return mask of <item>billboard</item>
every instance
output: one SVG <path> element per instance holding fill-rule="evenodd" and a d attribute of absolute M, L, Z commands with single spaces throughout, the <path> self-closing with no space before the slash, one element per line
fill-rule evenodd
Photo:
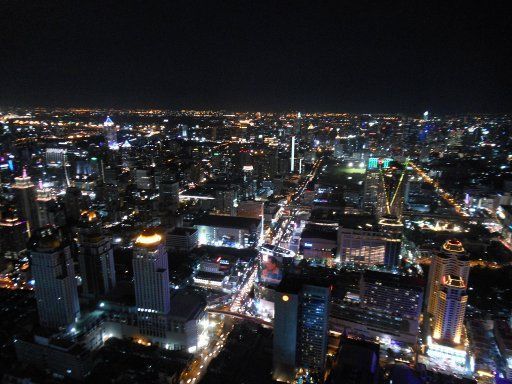
<path fill-rule="evenodd" d="M 260 282 L 271 285 L 277 285 L 281 282 L 282 278 L 282 257 L 278 256 L 275 254 L 271 255 L 266 253 L 262 253 L 260 263 Z"/>

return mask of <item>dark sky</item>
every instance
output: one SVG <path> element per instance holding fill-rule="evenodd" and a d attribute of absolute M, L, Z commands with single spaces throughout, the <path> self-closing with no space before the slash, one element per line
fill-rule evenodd
<path fill-rule="evenodd" d="M 234 110 L 280 110 L 419 113 L 426 109 L 439 113 L 466 112 L 512 112 L 512 17 L 504 2 L 479 2 L 481 7 L 473 7 L 466 1 L 345 2 L 303 1 L 160 1 L 73 1 L 2 0 L 0 6 L 0 105 L 91 106 L 114 107 L 219 108 Z M 394 7 L 376 3 L 394 3 Z"/>

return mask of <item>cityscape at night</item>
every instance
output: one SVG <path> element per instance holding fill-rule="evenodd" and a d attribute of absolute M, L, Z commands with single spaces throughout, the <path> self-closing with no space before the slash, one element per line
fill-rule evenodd
<path fill-rule="evenodd" d="M 172 2 L 119 9 L 119 4 L 66 4 L 5 1 L 0 7 L 0 20 L 6 32 L 0 41 L 8 53 L 1 59 L 2 89 L 0 98 L 0 382 L 7 384 L 55 383 L 258 384 L 512 384 L 512 70 L 505 58 L 510 48 L 511 15 L 496 7 L 486 10 L 439 5 L 365 10 L 340 4 L 297 2 L 267 5 L 244 1 L 231 5 Z"/>

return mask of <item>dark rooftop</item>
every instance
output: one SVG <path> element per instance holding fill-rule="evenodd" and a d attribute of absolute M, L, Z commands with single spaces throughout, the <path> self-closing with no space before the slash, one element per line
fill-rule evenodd
<path fill-rule="evenodd" d="M 196 225 L 211 226 L 230 228 L 234 228 L 250 230 L 253 229 L 259 225 L 260 221 L 259 219 L 243 217 L 232 216 L 212 215 L 208 215 L 197 219 L 195 223 Z"/>

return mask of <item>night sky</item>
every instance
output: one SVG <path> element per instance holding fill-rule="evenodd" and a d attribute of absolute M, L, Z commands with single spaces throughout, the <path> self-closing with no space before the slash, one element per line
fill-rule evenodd
<path fill-rule="evenodd" d="M 420 113 L 427 109 L 437 113 L 482 112 L 512 112 L 512 17 L 504 2 L 481 2 L 479 9 L 464 1 L 423 2 L 407 1 L 392 8 L 367 2 L 281 1 L 160 1 L 41 1 L 5 0 L 0 3 L 0 105 L 195 108 L 262 111 L 277 110 Z"/>

